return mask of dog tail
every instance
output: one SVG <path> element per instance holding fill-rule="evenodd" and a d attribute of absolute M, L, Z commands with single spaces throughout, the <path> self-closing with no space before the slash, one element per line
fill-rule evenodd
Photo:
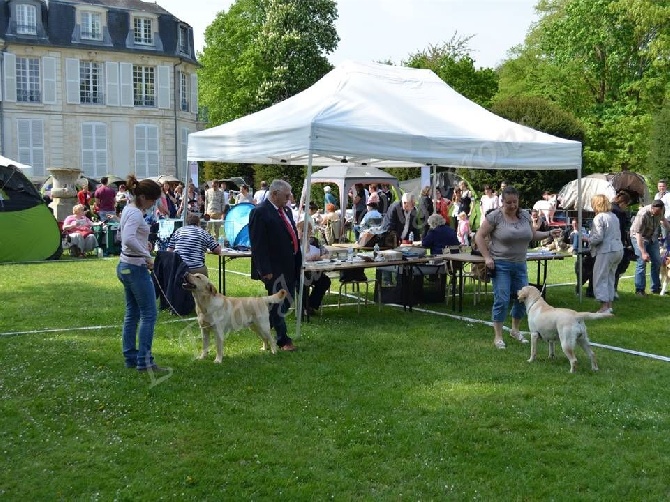
<path fill-rule="evenodd" d="M 579 312 L 576 314 L 576 318 L 580 320 L 589 320 L 606 318 L 613 317 L 613 314 L 609 313 L 595 313 L 583 312 Z"/>
<path fill-rule="evenodd" d="M 281 303 L 285 298 L 287 296 L 287 292 L 284 288 L 278 292 L 270 296 L 267 296 L 267 302 L 273 304 L 277 303 Z"/>

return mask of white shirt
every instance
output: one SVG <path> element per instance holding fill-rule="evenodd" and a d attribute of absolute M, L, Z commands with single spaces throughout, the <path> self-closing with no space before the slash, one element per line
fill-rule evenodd
<path fill-rule="evenodd" d="M 269 189 L 262 189 L 255 192 L 253 197 L 256 204 L 256 205 L 260 204 L 267 198 L 268 190 Z"/>
<path fill-rule="evenodd" d="M 660 193 L 661 192 L 657 192 L 654 198 L 654 200 L 661 200 L 664 202 L 665 208 L 665 213 L 664 215 L 666 219 L 670 218 L 670 192 L 666 191 L 664 195 L 662 197 Z"/>

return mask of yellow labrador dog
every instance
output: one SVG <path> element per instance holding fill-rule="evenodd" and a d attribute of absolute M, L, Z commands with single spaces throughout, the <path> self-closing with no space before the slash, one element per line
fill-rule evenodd
<path fill-rule="evenodd" d="M 206 276 L 198 273 L 194 274 L 186 273 L 184 280 L 183 288 L 191 291 L 195 300 L 197 317 L 201 331 L 203 342 L 202 352 L 198 359 L 205 359 L 208 353 L 210 333 L 213 329 L 216 337 L 217 354 L 214 363 L 221 363 L 224 351 L 224 340 L 226 334 L 248 326 L 257 333 L 263 343 L 263 350 L 270 350 L 275 355 L 277 351 L 277 344 L 271 333 L 269 317 L 269 305 L 283 302 L 288 292 L 282 290 L 275 294 L 270 296 L 237 298 L 238 297 L 228 297 L 218 293 L 216 289 Z"/>
<path fill-rule="evenodd" d="M 662 255 L 662 259 L 660 269 L 660 275 L 662 287 L 660 294 L 661 296 L 665 296 L 667 288 L 670 281 L 670 256 L 666 255 Z"/>
<path fill-rule="evenodd" d="M 598 367 L 595 355 L 590 346 L 584 321 L 588 319 L 599 319 L 613 316 L 608 313 L 598 313 L 578 312 L 565 308 L 555 308 L 551 306 L 543 299 L 539 290 L 533 286 L 524 286 L 518 293 L 518 299 L 525 304 L 531 336 L 531 353 L 528 362 L 533 362 L 536 358 L 538 337 L 549 342 L 549 357 L 554 358 L 554 342 L 558 338 L 563 350 L 570 362 L 570 373 L 576 372 L 577 359 L 575 355 L 575 347 L 578 343 L 590 358 L 592 370 L 597 371 Z"/>

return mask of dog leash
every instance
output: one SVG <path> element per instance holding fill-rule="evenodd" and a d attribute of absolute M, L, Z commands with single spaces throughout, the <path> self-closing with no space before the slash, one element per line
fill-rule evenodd
<path fill-rule="evenodd" d="M 162 296 L 165 300 L 169 307 L 172 314 L 182 318 L 183 316 L 179 314 L 174 306 L 172 305 L 163 289 L 161 286 L 159 281 L 152 268 L 150 273 Z"/>

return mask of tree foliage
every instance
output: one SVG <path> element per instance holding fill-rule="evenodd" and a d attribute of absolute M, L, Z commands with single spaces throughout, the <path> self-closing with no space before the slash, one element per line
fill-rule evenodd
<path fill-rule="evenodd" d="M 579 141 L 583 141 L 585 134 L 584 126 L 573 116 L 545 98 L 532 97 L 513 97 L 497 101 L 494 105 L 492 111 L 498 115 L 512 121 L 561 138 Z M 520 194 L 521 203 L 523 207 L 531 207 L 540 197 L 545 190 L 557 193 L 563 185 L 575 178 L 575 171 L 552 171 L 504 170 L 494 171 L 472 169 L 458 171 L 467 178 L 479 192 L 485 184 L 496 188 L 504 180 L 516 187 Z"/>
<path fill-rule="evenodd" d="M 335 0 L 236 0 L 227 12 L 221 11 L 205 31 L 205 48 L 198 58 L 202 66 L 199 72 L 201 104 L 206 107 L 210 125 L 217 125 L 265 108 L 296 94 L 312 85 L 332 68 L 326 56 L 335 50 L 339 40 L 334 24 L 337 17 L 337 6 Z"/>
<path fill-rule="evenodd" d="M 670 79 L 670 0 L 540 0 L 535 8 L 541 17 L 526 39 L 524 46 L 516 49 L 513 58 L 500 68 L 500 97 L 516 95 L 533 95 L 545 97 L 576 114 L 586 126 L 584 153 L 584 172 L 615 171 L 621 168 L 644 171 L 649 147 L 648 139 L 652 115 L 664 101 Z"/>
<path fill-rule="evenodd" d="M 670 104 L 666 104 L 654 117 L 653 123 L 651 128 L 649 157 L 648 162 L 649 169 L 648 171 L 652 179 L 657 182 L 660 179 L 670 179 Z"/>
<path fill-rule="evenodd" d="M 492 100 L 498 90 L 498 77 L 495 71 L 489 68 L 475 69 L 468 44 L 472 37 L 462 37 L 455 33 L 450 40 L 439 46 L 431 45 L 426 49 L 410 55 L 403 65 L 414 68 L 430 69 L 455 90 L 469 99 L 484 107 L 489 108 Z"/>

